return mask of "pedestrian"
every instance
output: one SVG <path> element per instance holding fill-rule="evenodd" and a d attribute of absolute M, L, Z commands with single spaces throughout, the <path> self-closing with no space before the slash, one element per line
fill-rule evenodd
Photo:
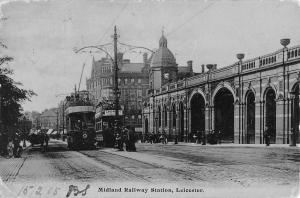
<path fill-rule="evenodd" d="M 205 131 L 202 131 L 202 145 L 206 145 L 206 136 Z"/>
<path fill-rule="evenodd" d="M 270 144 L 270 129 L 267 125 L 264 132 L 264 135 L 266 146 L 269 146 Z"/>
<path fill-rule="evenodd" d="M 123 136 L 123 140 L 125 144 L 125 148 L 127 152 L 130 148 L 128 147 L 130 147 L 129 142 L 129 130 L 125 127 L 122 132 Z"/>
<path fill-rule="evenodd" d="M 291 137 L 290 146 L 296 146 L 296 141 L 297 137 L 296 136 L 296 132 L 294 128 L 292 126 L 291 131 Z"/>
<path fill-rule="evenodd" d="M 128 140 L 129 146 L 129 151 L 134 151 L 134 152 L 136 151 L 136 147 L 135 145 L 136 139 L 134 131 L 134 129 L 132 126 L 129 131 L 129 142 Z"/>
<path fill-rule="evenodd" d="M 45 143 L 44 152 L 48 151 L 48 147 L 49 137 L 46 133 L 45 135 L 44 138 Z"/>
<path fill-rule="evenodd" d="M 4 157 L 6 155 L 8 155 L 8 149 L 7 149 L 9 142 L 9 138 L 7 132 L 8 131 L 3 131 L 2 135 L 2 139 L 3 145 L 2 144 L 3 148 L 2 146 L 3 152 Z"/>
<path fill-rule="evenodd" d="M 123 151 L 123 145 L 122 136 L 118 133 L 117 132 L 116 139 L 119 151 Z"/>
<path fill-rule="evenodd" d="M 168 140 L 167 141 L 167 136 L 164 131 L 163 136 L 164 140 L 164 144 L 167 144 Z"/>
<path fill-rule="evenodd" d="M 197 137 L 196 133 L 194 133 L 193 138 L 195 143 L 197 143 Z"/>
<path fill-rule="evenodd" d="M 13 153 L 14 157 L 20 157 L 19 149 L 20 145 L 20 134 L 19 136 L 18 132 L 16 132 L 13 137 Z"/>
<path fill-rule="evenodd" d="M 221 131 L 219 130 L 217 135 L 218 143 L 219 144 L 221 144 Z"/>

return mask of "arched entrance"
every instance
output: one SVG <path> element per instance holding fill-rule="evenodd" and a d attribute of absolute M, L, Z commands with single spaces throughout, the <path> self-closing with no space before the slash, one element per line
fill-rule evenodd
<path fill-rule="evenodd" d="M 253 92 L 254 91 L 249 91 L 246 95 L 246 143 L 249 144 L 254 144 L 255 142 L 255 96 Z"/>
<path fill-rule="evenodd" d="M 190 103 L 191 111 L 191 135 L 195 134 L 196 133 L 200 133 L 200 134 L 205 132 L 205 101 L 202 95 L 198 93 L 197 93 L 193 95 Z"/>
<path fill-rule="evenodd" d="M 218 138 L 223 142 L 234 142 L 234 98 L 232 94 L 228 89 L 224 87 L 219 90 L 215 96 L 214 101 L 215 114 L 214 117 L 215 128 L 215 132 L 218 133 Z"/>
<path fill-rule="evenodd" d="M 147 135 L 149 131 L 147 130 L 149 130 L 148 127 L 148 120 L 149 119 L 145 118 L 145 135 Z"/>
<path fill-rule="evenodd" d="M 182 102 L 180 102 L 179 107 L 180 111 L 179 109 L 180 119 L 180 131 L 179 135 L 180 133 L 179 141 L 183 142 L 184 140 L 184 106 Z"/>
<path fill-rule="evenodd" d="M 292 132 L 294 133 L 294 137 L 292 135 L 291 138 L 295 138 L 294 140 L 297 144 L 298 143 L 300 142 L 299 138 L 300 122 L 300 102 L 299 98 L 300 92 L 299 83 L 298 83 L 293 87 L 292 92 L 293 97 L 292 102 L 291 120 L 292 123 L 291 130 L 295 130 Z M 293 141 L 292 139 L 291 141 Z"/>
<path fill-rule="evenodd" d="M 275 102 L 276 95 L 274 89 L 270 88 L 268 88 L 265 95 L 266 108 L 264 109 L 266 110 L 265 117 L 265 126 L 267 126 L 269 128 L 270 132 L 270 143 L 276 143 L 276 100 Z"/>
<path fill-rule="evenodd" d="M 172 106 L 172 125 L 173 129 L 176 129 L 176 115 L 177 117 L 176 112 L 176 107 L 174 103 Z"/>

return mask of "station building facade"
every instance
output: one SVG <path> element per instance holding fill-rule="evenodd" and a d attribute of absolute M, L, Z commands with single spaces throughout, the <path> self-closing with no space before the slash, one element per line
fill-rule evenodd
<path fill-rule="evenodd" d="M 150 85 L 147 96 L 143 103 L 143 131 L 144 135 L 151 133 L 165 133 L 170 139 L 187 142 L 192 141 L 193 134 L 203 134 L 208 135 L 218 131 L 221 142 L 244 144 L 265 144 L 264 134 L 266 127 L 270 127 L 270 135 L 271 143 L 284 144 L 289 144 L 293 136 L 299 144 L 299 109 L 300 53 L 300 46 L 288 47 L 289 39 L 281 40 L 282 48 L 274 52 L 248 60 L 244 60 L 244 54 L 238 54 L 236 63 L 217 69 L 216 65 L 208 64 L 206 69 L 202 66 L 202 73 L 190 77 L 178 78 L 178 68 L 172 52 L 167 47 L 167 39 L 163 36 L 160 41 L 160 48 L 154 53 L 151 61 L 149 77 Z"/>

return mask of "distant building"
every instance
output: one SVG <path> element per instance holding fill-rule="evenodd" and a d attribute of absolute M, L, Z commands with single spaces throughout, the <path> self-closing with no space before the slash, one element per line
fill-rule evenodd
<path fill-rule="evenodd" d="M 143 63 L 131 63 L 129 59 L 123 59 L 123 54 L 118 52 L 118 65 L 119 69 L 118 77 L 119 89 L 121 93 L 120 98 L 120 104 L 124 110 L 124 120 L 126 124 L 133 126 L 138 130 L 140 130 L 142 126 L 141 113 L 142 115 L 142 97 L 145 97 L 147 90 L 149 86 L 149 77 L 148 75 L 150 63 L 146 53 L 143 56 Z M 91 77 L 86 81 L 87 89 L 94 97 L 97 103 L 105 101 L 112 101 L 114 98 L 113 86 L 114 76 L 113 64 L 111 60 L 107 57 L 97 61 L 93 59 L 92 66 Z"/>
<path fill-rule="evenodd" d="M 56 129 L 57 127 L 57 118 L 58 120 L 57 113 L 57 109 L 55 108 L 51 108 L 53 109 L 46 110 L 41 113 L 40 118 L 40 125 L 42 129 Z"/>

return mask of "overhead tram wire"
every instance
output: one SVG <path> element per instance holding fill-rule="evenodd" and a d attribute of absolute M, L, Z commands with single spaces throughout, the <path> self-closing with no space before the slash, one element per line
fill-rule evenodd
<path fill-rule="evenodd" d="M 130 0 L 127 0 L 127 1 L 121 9 L 117 15 L 113 20 L 110 25 L 109 25 L 101 38 L 100 43 L 101 43 L 108 32 L 115 24 L 116 20 L 120 17 L 121 14 L 125 9 L 128 5 Z"/>
<path fill-rule="evenodd" d="M 122 43 L 118 41 L 119 44 L 130 48 L 125 52 L 130 51 L 134 49 L 144 49 L 149 51 L 153 53 L 154 53 L 154 51 L 148 48 L 140 46 L 136 46 L 123 43 Z"/>
<path fill-rule="evenodd" d="M 170 33 L 166 34 L 166 36 L 170 36 L 171 35 L 180 29 L 185 25 L 194 19 L 194 18 L 200 14 L 204 13 L 206 10 L 214 4 L 217 2 L 215 1 L 213 1 L 213 2 L 204 8 L 197 12 L 189 18 L 184 22 L 172 30 Z"/>

